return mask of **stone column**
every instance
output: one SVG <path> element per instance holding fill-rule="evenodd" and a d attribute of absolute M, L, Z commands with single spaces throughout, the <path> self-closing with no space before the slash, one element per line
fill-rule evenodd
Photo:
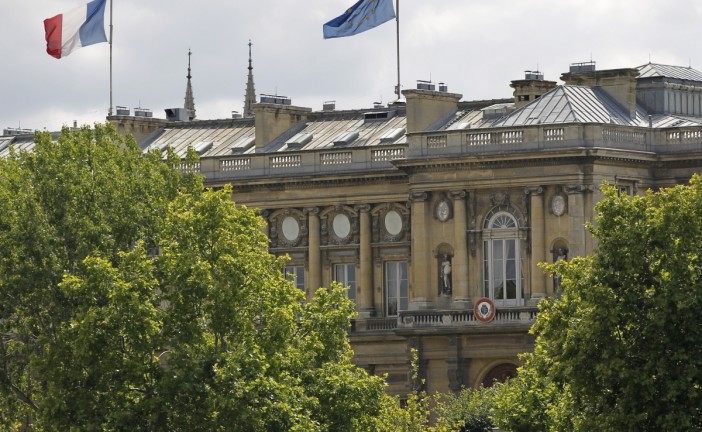
<path fill-rule="evenodd" d="M 320 233 L 320 228 L 319 209 L 315 207 L 304 209 L 308 217 L 308 252 L 309 276 L 307 285 L 309 289 L 308 294 L 308 300 L 321 285 L 321 266 Z"/>
<path fill-rule="evenodd" d="M 525 192 L 530 198 L 531 251 L 530 271 L 531 273 L 531 298 L 534 304 L 546 296 L 546 274 L 537 264 L 546 260 L 545 228 L 544 205 L 544 188 L 540 186 L 526 188 Z"/>
<path fill-rule="evenodd" d="M 411 240 L 411 256 L 412 274 L 409 309 L 413 310 L 430 309 L 432 304 L 430 297 L 431 283 L 430 275 L 432 275 L 430 264 L 430 252 L 427 243 L 428 229 L 429 221 L 427 215 L 427 201 L 430 195 L 425 192 L 411 192 L 409 198 L 411 202 Z"/>
<path fill-rule="evenodd" d="M 454 232 L 455 244 L 453 264 L 453 300 L 452 307 L 458 309 L 471 309 L 471 302 L 469 290 L 468 270 L 467 226 L 466 203 L 467 193 L 463 190 L 459 191 L 452 191 L 450 194 L 453 199 L 454 217 Z"/>
<path fill-rule="evenodd" d="M 357 310 L 360 318 L 367 318 L 374 315 L 373 282 L 373 272 L 372 251 L 371 244 L 372 232 L 370 212 L 370 205 L 361 205 L 354 208 L 359 212 L 360 226 L 360 246 L 359 250 L 360 270 L 360 277 L 358 281 L 358 286 L 360 294 L 357 291 Z"/>

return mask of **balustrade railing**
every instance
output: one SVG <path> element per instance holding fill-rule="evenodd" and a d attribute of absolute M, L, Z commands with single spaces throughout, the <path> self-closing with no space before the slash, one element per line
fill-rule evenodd
<path fill-rule="evenodd" d="M 399 328 L 451 327 L 480 326 L 495 324 L 525 324 L 529 325 L 534 322 L 537 312 L 537 308 L 502 308 L 496 310 L 495 316 L 490 323 L 483 323 L 476 318 L 472 311 L 406 311 L 401 313 L 399 323 Z"/>
<path fill-rule="evenodd" d="M 497 309 L 493 320 L 488 323 L 482 322 L 476 318 L 472 310 L 423 311 L 401 311 L 399 317 L 379 318 L 360 318 L 352 320 L 352 333 L 373 332 L 392 332 L 399 329 L 457 327 L 474 327 L 502 325 L 520 325 L 528 327 L 535 321 L 538 310 L 534 307 L 523 307 L 519 308 L 501 308 Z"/>
<path fill-rule="evenodd" d="M 501 128 L 474 130 L 451 130 L 422 134 L 409 135 L 407 144 L 291 152 L 236 155 L 203 158 L 200 165 L 180 168 L 200 172 L 209 178 L 262 177 L 279 173 L 287 175 L 294 173 L 305 175 L 317 173 L 360 170 L 393 169 L 392 161 L 428 155 L 495 154 L 511 152 L 583 148 L 607 148 L 648 152 L 673 153 L 702 149 L 702 127 L 659 129 L 612 125 L 586 124 L 569 124 L 555 127 L 536 125 L 515 129 Z"/>

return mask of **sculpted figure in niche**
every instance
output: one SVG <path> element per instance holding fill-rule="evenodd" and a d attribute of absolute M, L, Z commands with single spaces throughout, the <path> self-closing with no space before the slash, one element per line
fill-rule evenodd
<path fill-rule="evenodd" d="M 448 255 L 446 253 L 440 263 L 439 270 L 439 277 L 440 295 L 451 295 L 452 291 L 452 274 L 451 257 Z"/>
<path fill-rule="evenodd" d="M 554 252 L 554 262 L 561 260 L 568 260 L 568 249 L 564 247 L 558 247 Z M 553 276 L 554 290 L 557 291 L 561 285 L 562 277 L 558 273 Z"/>

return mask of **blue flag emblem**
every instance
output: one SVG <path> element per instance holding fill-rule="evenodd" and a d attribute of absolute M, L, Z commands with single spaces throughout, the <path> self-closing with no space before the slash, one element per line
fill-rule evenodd
<path fill-rule="evenodd" d="M 395 11 L 391 0 L 360 0 L 345 12 L 345 13 L 323 25 L 323 33 L 325 39 L 331 38 L 351 36 L 373 28 L 395 18 Z"/>

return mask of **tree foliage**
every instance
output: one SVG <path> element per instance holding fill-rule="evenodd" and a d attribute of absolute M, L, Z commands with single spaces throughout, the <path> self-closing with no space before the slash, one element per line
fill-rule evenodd
<path fill-rule="evenodd" d="M 14 152 L 0 164 L 0 428 L 12 430 L 30 426 L 33 430 L 346 431 L 369 429 L 381 407 L 382 381 L 353 366 L 346 333 L 353 307 L 341 287 L 320 291 L 313 301 L 303 305 L 303 294 L 280 274 L 285 260 L 268 254 L 261 220 L 253 210 L 234 206 L 229 188 L 214 192 L 203 188 L 201 179 L 186 168 L 195 161 L 191 153 L 182 172 L 180 160 L 170 153 L 164 162 L 160 153 L 143 154 L 132 139 L 118 136 L 110 125 L 64 132 L 55 143 L 48 134 L 38 133 L 33 153 Z"/>
<path fill-rule="evenodd" d="M 612 430 L 620 431 L 699 430 L 702 426 L 702 192 L 702 178 L 694 176 L 688 186 L 680 186 L 633 197 L 618 195 L 613 187 L 604 186 L 604 198 L 597 206 L 596 226 L 590 228 L 598 241 L 598 248 L 592 256 L 546 266 L 548 270 L 562 275 L 562 295 L 543 301 L 533 332 L 537 334 L 535 352 L 526 356 L 526 364 L 498 399 L 498 425 L 509 430 L 555 431 Z"/>

